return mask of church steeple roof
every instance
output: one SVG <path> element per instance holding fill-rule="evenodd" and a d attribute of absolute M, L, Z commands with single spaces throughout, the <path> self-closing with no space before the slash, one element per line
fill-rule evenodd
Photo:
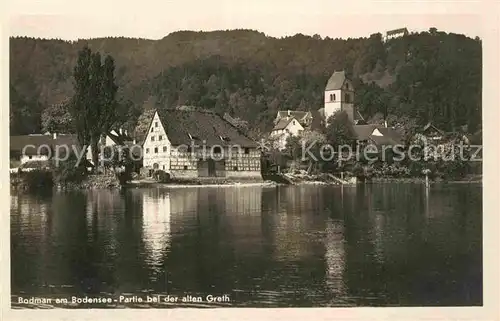
<path fill-rule="evenodd" d="M 332 90 L 336 90 L 341 89 L 341 88 L 344 83 L 346 78 L 345 71 L 335 71 L 332 75 L 328 81 L 326 86 L 325 91 Z"/>

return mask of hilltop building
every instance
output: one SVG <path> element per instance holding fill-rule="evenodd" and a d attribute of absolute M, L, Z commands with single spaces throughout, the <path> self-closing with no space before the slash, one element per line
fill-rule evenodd
<path fill-rule="evenodd" d="M 392 39 L 402 37 L 408 35 L 409 33 L 407 29 L 408 28 L 398 28 L 400 29 L 396 29 L 388 31 L 387 31 L 385 36 L 384 37 L 384 41 L 388 41 Z"/>
<path fill-rule="evenodd" d="M 143 170 L 150 176 L 157 170 L 163 170 L 175 179 L 210 178 L 242 178 L 261 179 L 260 162 L 260 152 L 256 143 L 241 132 L 232 124 L 216 113 L 193 108 L 180 107 L 175 109 L 156 110 L 143 143 Z"/>

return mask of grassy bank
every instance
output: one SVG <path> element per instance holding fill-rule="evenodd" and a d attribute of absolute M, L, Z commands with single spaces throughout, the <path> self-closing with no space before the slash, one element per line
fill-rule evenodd
<path fill-rule="evenodd" d="M 123 184 L 115 174 L 104 174 L 90 175 L 86 174 L 69 175 L 53 170 L 40 170 L 38 169 L 26 172 L 15 172 L 10 174 L 10 183 L 11 189 L 21 192 L 34 192 L 45 191 L 54 189 L 61 190 L 97 189 L 110 188 L 121 188 Z"/>

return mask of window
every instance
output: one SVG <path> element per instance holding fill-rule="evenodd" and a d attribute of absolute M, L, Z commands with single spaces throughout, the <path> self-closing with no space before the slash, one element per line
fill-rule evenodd
<path fill-rule="evenodd" d="M 220 154 L 221 152 L 221 147 L 217 146 L 213 147 L 213 153 L 216 154 Z"/>
<path fill-rule="evenodd" d="M 350 96 L 347 92 L 345 95 L 345 101 L 346 103 L 350 103 Z"/>
<path fill-rule="evenodd" d="M 154 153 L 158 153 L 158 149 L 156 146 L 154 149 Z"/>
<path fill-rule="evenodd" d="M 238 167 L 236 166 L 234 166 L 233 169 L 233 171 L 238 171 Z"/>
<path fill-rule="evenodd" d="M 337 95 L 333 94 L 333 101 L 336 101 L 336 96 Z"/>
<path fill-rule="evenodd" d="M 346 83 L 346 88 L 348 91 L 349 87 L 349 83 Z"/>
<path fill-rule="evenodd" d="M 165 170 L 165 165 L 162 165 L 163 170 Z"/>
<path fill-rule="evenodd" d="M 158 127 L 158 122 L 155 122 L 155 127 Z"/>
<path fill-rule="evenodd" d="M 163 152 L 167 152 L 167 146 L 163 146 Z"/>
<path fill-rule="evenodd" d="M 163 140 L 162 139 L 162 135 L 159 135 L 159 141 Z"/>
<path fill-rule="evenodd" d="M 294 119 L 293 124 L 294 126 L 296 123 Z"/>
<path fill-rule="evenodd" d="M 191 151 L 191 146 L 187 146 L 187 152 L 190 153 Z"/>
<path fill-rule="evenodd" d="M 154 128 L 152 126 L 151 131 L 152 133 L 154 129 Z"/>
<path fill-rule="evenodd" d="M 330 94 L 330 101 L 333 101 L 334 99 L 334 95 L 332 94 Z"/>
<path fill-rule="evenodd" d="M 149 148 L 146 148 L 146 153 L 149 153 Z"/>
<path fill-rule="evenodd" d="M 250 149 L 249 148 L 245 148 L 244 151 L 245 154 L 250 154 Z"/>
<path fill-rule="evenodd" d="M 155 137 L 153 136 L 151 136 L 151 141 L 155 141 Z"/>
<path fill-rule="evenodd" d="M 32 156 L 29 156 L 29 159 L 32 159 Z"/>
<path fill-rule="evenodd" d="M 186 170 L 188 169 L 188 166 L 186 165 L 184 165 L 183 169 Z"/>

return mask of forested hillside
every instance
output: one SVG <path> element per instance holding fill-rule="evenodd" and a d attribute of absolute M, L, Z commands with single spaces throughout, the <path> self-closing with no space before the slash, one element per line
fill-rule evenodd
<path fill-rule="evenodd" d="M 432 28 L 427 32 L 413 34 L 384 43 L 379 33 L 366 38 L 343 40 L 299 35 L 277 39 L 252 30 L 201 32 L 182 31 L 173 33 L 160 40 L 106 38 L 76 41 L 46 40 L 21 37 L 10 39 L 10 116 L 11 134 L 22 134 L 42 131 L 42 114 L 59 114 L 46 109 L 69 99 L 72 94 L 72 73 L 78 52 L 86 43 L 94 51 L 112 55 L 115 59 L 120 100 L 128 111 L 123 113 L 123 121 L 129 129 L 134 128 L 143 110 L 156 107 L 165 108 L 182 104 L 199 106 L 223 112 L 245 119 L 255 131 L 269 130 L 277 110 L 282 109 L 317 110 L 323 103 L 323 90 L 329 76 L 336 70 L 346 70 L 356 82 L 356 102 L 365 118 L 385 116 L 412 118 L 423 124 L 430 120 L 447 131 L 467 124 L 471 133 L 481 125 L 481 41 L 461 35 L 443 33 Z"/>

